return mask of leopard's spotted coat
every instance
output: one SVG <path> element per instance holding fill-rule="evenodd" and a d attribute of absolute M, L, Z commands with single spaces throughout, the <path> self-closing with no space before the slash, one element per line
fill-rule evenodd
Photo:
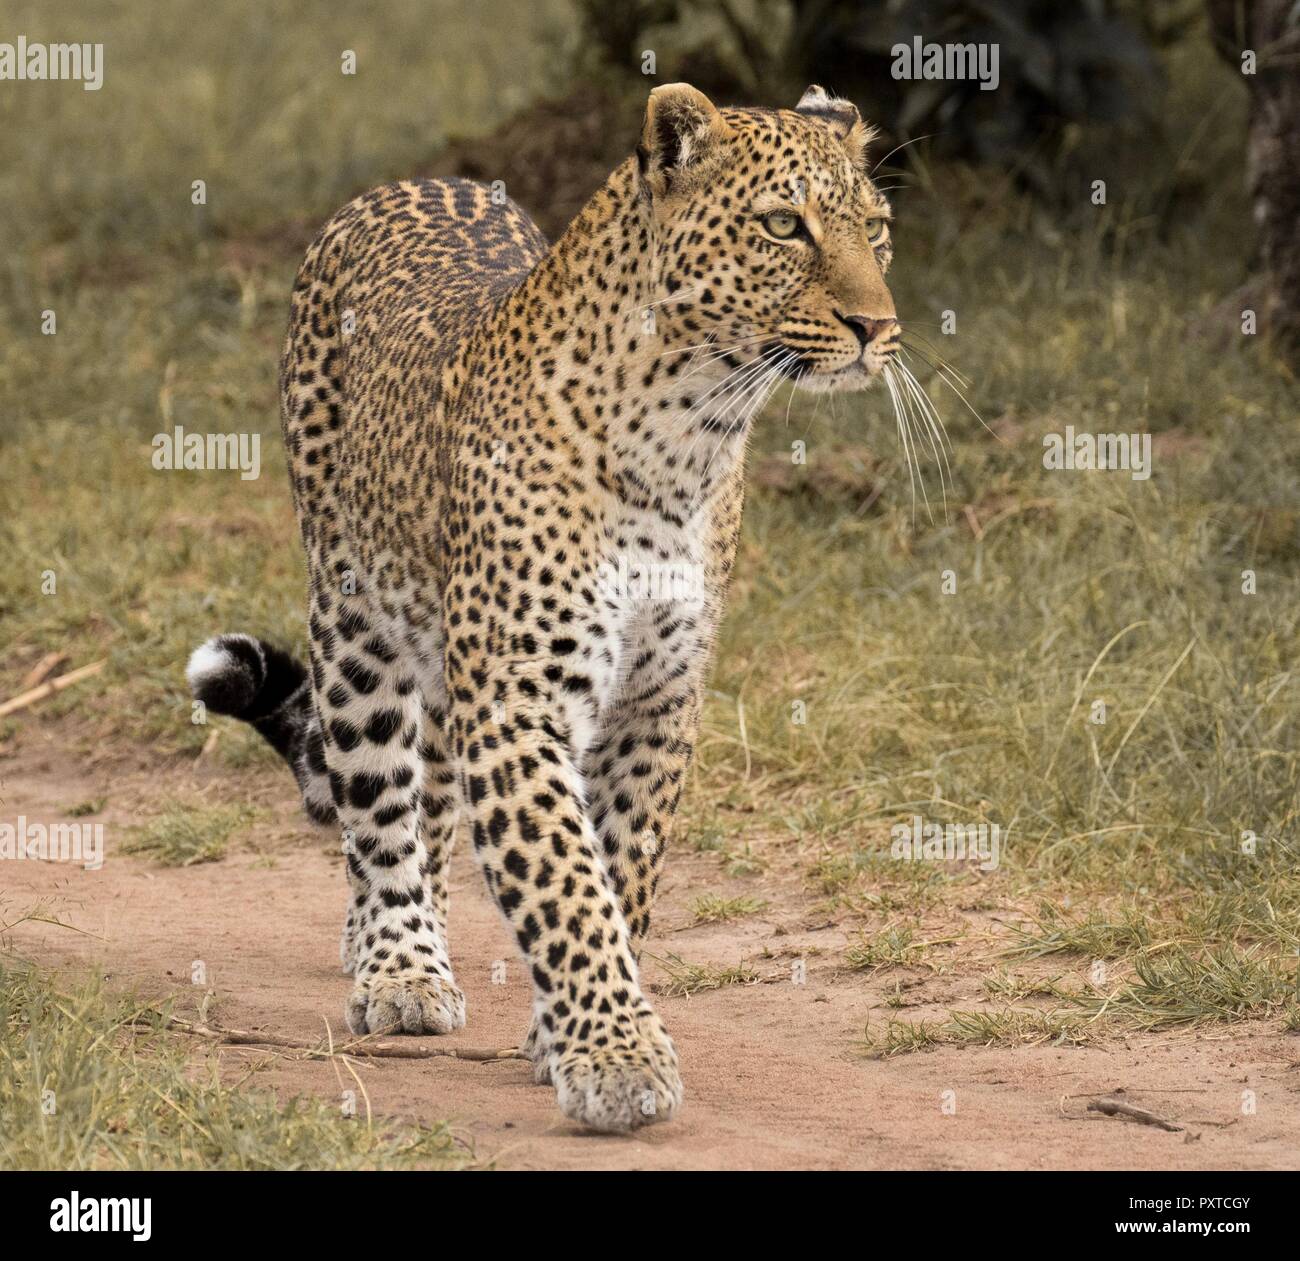
<path fill-rule="evenodd" d="M 892 247 L 863 231 L 889 218 L 863 159 L 869 135 L 852 106 L 811 88 L 795 111 L 720 110 L 685 84 L 652 92 L 638 154 L 619 167 L 552 248 L 520 209 L 461 179 L 394 183 L 357 198 L 327 223 L 299 270 L 282 364 L 283 424 L 310 579 L 310 668 L 249 636 L 223 635 L 196 650 L 189 673 L 197 696 L 255 723 L 294 766 L 311 816 L 341 827 L 352 893 L 343 942 L 343 966 L 356 977 L 347 1012 L 354 1030 L 447 1033 L 466 1020 L 447 950 L 447 863 L 458 821 L 464 820 L 491 893 L 514 934 L 534 984 L 532 1055 L 568 1115 L 601 1129 L 625 1129 L 674 1114 L 682 1095 L 676 1051 L 639 981 L 638 958 L 698 723 L 702 689 L 737 543 L 749 420 L 781 374 L 812 388 L 861 388 L 895 353 L 899 332 L 884 278 Z M 644 599 L 612 579 L 660 564 L 703 576 L 691 599 Z"/>

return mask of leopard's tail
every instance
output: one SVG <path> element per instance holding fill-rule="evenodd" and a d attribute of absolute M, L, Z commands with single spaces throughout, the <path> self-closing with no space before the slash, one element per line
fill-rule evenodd
<path fill-rule="evenodd" d="M 222 634 L 203 642 L 191 655 L 185 673 L 192 695 L 212 712 L 235 717 L 250 723 L 289 765 L 298 781 L 306 812 L 313 822 L 326 825 L 335 821 L 336 812 L 327 769 L 319 718 L 312 696 L 312 686 L 306 667 L 285 651 L 265 641 L 242 633 Z"/>

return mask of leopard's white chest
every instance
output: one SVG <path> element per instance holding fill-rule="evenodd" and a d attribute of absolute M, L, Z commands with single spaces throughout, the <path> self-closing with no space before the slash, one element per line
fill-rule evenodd
<path fill-rule="evenodd" d="M 698 651 L 707 593 L 704 548 L 705 513 L 701 511 L 677 526 L 651 514 L 630 515 L 619 523 L 598 571 L 600 597 L 613 657 L 601 687 L 601 712 L 660 686 L 674 671 L 682 657 Z"/>

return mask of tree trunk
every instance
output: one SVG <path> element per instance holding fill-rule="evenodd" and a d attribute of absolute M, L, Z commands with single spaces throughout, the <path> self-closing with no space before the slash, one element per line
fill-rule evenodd
<path fill-rule="evenodd" d="M 1258 267 L 1261 272 L 1262 309 L 1257 312 L 1261 332 L 1267 332 L 1285 352 L 1300 352 L 1300 7 L 1291 0 L 1207 0 L 1213 40 L 1220 54 L 1240 72 L 1245 50 L 1255 53 L 1256 73 L 1243 75 L 1249 95 L 1247 181 L 1259 237 Z"/>

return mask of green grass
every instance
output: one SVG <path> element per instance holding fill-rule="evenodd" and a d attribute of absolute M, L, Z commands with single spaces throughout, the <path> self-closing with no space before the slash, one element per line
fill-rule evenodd
<path fill-rule="evenodd" d="M 1194 214 L 1165 222 L 1149 213 L 1180 167 L 1178 154 L 1152 149 L 1146 178 L 1110 201 L 1052 221 L 993 173 L 928 168 L 899 200 L 893 282 L 904 325 L 911 319 L 972 381 L 968 398 L 998 435 L 990 434 L 936 376 L 918 368 L 944 414 L 953 448 L 945 512 L 933 463 L 925 469 L 931 511 L 913 498 L 884 397 L 776 400 L 755 438 L 764 479 L 750 497 L 742 552 L 686 810 L 693 827 L 724 832 L 742 820 L 757 854 L 756 834 L 796 843 L 809 891 L 875 930 L 894 909 L 1050 904 L 1036 924 L 1000 915 L 1007 948 L 1027 955 L 1068 952 L 1129 961 L 1151 942 L 1294 951 L 1300 931 L 1295 835 L 1300 786 L 1300 520 L 1294 494 L 1300 475 L 1300 395 L 1293 374 L 1255 339 L 1214 333 L 1209 314 L 1246 273 L 1249 214 L 1235 179 L 1240 165 L 1214 141 L 1189 161 L 1197 172 L 1222 164 L 1234 177 L 1207 180 Z M 998 871 L 889 860 L 889 826 L 916 813 L 934 821 L 999 823 L 1005 840 Z M 1156 436 L 1152 479 L 1044 469 L 1041 437 L 1069 425 L 1090 432 L 1147 431 Z M 1234 119 L 1241 103 L 1231 79 L 1204 66 L 1174 90 L 1191 118 Z M 807 465 L 790 465 L 792 440 L 807 440 Z M 957 312 L 956 336 L 937 331 L 942 310 Z M 1242 571 L 1255 571 L 1258 594 L 1242 593 Z M 806 724 L 791 722 L 793 701 L 806 703 Z M 956 594 L 942 593 L 942 572 L 956 574 Z M 1096 700 L 1105 702 L 1105 724 L 1090 721 Z"/>
<path fill-rule="evenodd" d="M 105 675 L 41 704 L 42 715 L 89 714 L 115 735 L 196 753 L 208 732 L 193 723 L 180 671 L 189 648 L 219 624 L 293 640 L 301 639 L 304 581 L 280 445 L 275 379 L 289 290 L 304 244 L 328 215 L 365 187 L 426 169 L 450 135 L 487 130 L 549 85 L 562 54 L 565 0 L 499 0 L 490 22 L 452 0 L 388 4 L 380 21 L 346 4 L 295 3 L 275 10 L 244 0 L 219 7 L 181 0 L 162 27 L 128 5 L 107 6 L 90 16 L 72 0 L 19 0 L 7 16 L 32 41 L 84 38 L 105 43 L 105 85 L 96 93 L 63 83 L 26 83 L 6 97 L 6 125 L 0 132 L 0 207 L 9 248 L 0 276 L 1 492 L 24 509 L 0 520 L 0 547 L 11 560 L 0 579 L 0 690 L 11 695 L 35 644 L 60 643 L 79 665 L 107 654 Z M 179 424 L 192 431 L 257 433 L 262 439 L 262 475 L 156 471 L 150 466 L 151 438 Z M 356 77 L 340 73 L 346 48 L 359 56 Z M 194 179 L 207 182 L 207 206 L 190 202 Z M 58 318 L 54 336 L 40 333 L 46 309 Z M 47 570 L 55 576 L 55 592 L 42 593 Z"/>
<path fill-rule="evenodd" d="M 943 1022 L 910 1022 L 889 1018 L 876 1030 L 868 1023 L 862 1049 L 869 1058 L 887 1058 L 942 1046 L 1017 1046 L 1047 1043 L 1061 1045 L 1081 1045 L 1096 1038 L 1099 1031 L 1088 1025 L 1084 1017 L 1076 1013 L 1007 1008 L 996 1011 L 952 1011 Z"/>
<path fill-rule="evenodd" d="M 759 978 L 754 969 L 745 962 L 732 966 L 690 963 L 677 954 L 670 954 L 663 958 L 655 958 L 669 975 L 669 980 L 658 988 L 658 992 L 668 997 L 688 997 L 694 994 L 719 989 L 733 985 L 745 985 L 755 983 Z"/>
<path fill-rule="evenodd" d="M 1146 1030 L 1193 1024 L 1234 1022 L 1251 1016 L 1270 1015 L 1284 1010 L 1300 993 L 1296 958 L 1282 959 L 1256 945 L 1243 949 L 1216 947 L 1201 951 L 1177 949 L 1155 954 L 1139 954 L 1133 961 L 1135 975 L 1108 993 L 1070 995 L 1072 1003 L 1092 1012 L 1095 1017 L 1123 1018 L 1127 1025 Z"/>
<path fill-rule="evenodd" d="M 362 1102 L 353 1116 L 345 1115 L 342 1103 L 299 1097 L 280 1102 L 271 1092 L 223 1081 L 214 1063 L 195 1063 L 184 1041 L 162 1030 L 159 1009 L 110 994 L 93 981 L 66 987 L 45 973 L 10 962 L 0 963 L 0 1169 L 125 1170 L 150 1169 L 258 1169 L 457 1168 L 470 1163 L 473 1155 L 457 1143 L 446 1127 L 396 1127 L 368 1120 Z"/>
<path fill-rule="evenodd" d="M 1225 946 L 1194 950 L 1180 947 L 1137 954 L 1132 961 L 1132 975 L 1112 984 L 1103 974 L 1085 988 L 1070 987 L 1053 980 L 998 976 L 986 981 L 985 990 L 994 998 L 1018 1001 L 1036 997 L 1055 1004 L 1049 1008 L 1004 1006 L 985 1010 L 953 1010 L 940 1022 L 887 1020 L 881 1028 L 865 1027 L 864 1051 L 871 1057 L 886 1057 L 942 1045 L 1013 1045 L 1045 1041 L 1078 1045 L 1124 1029 L 1146 1032 L 1281 1016 L 1283 1029 L 1295 1032 L 1300 1004 L 1300 969 L 1294 956 L 1282 957 L 1257 945 L 1241 949 Z"/>
<path fill-rule="evenodd" d="M 698 898 L 692 903 L 691 911 L 697 924 L 710 924 L 727 922 L 756 914 L 767 908 L 768 904 L 766 900 L 744 895 L 729 898 L 714 894 L 708 894 Z"/>
<path fill-rule="evenodd" d="M 103 810 L 107 800 L 104 796 L 95 799 L 82 801 L 70 806 L 65 812 L 69 818 L 78 818 L 96 814 Z"/>
<path fill-rule="evenodd" d="M 150 859 L 164 866 L 186 866 L 219 860 L 224 857 L 230 836 L 252 818 L 253 812 L 246 807 L 175 804 L 144 825 L 134 829 L 122 847 L 123 852 Z"/>
<path fill-rule="evenodd" d="M 211 259 L 223 239 L 273 243 L 290 225 L 317 224 L 356 192 L 426 162 L 453 133 L 484 130 L 505 118 L 553 80 L 569 10 L 562 0 L 496 0 L 490 17 L 459 0 L 402 0 L 365 15 L 349 3 L 294 0 L 269 8 L 252 0 L 227 0 L 219 6 L 181 0 L 162 24 L 127 4 L 101 5 L 91 14 L 76 0 L 14 0 L 5 7 L 9 27 L 35 41 L 82 39 L 104 43 L 104 84 L 96 93 L 59 83 L 29 83 L 6 95 L 6 129 L 0 141 L 0 203 L 6 214 L 11 257 L 0 275 L 0 291 L 27 332 L 43 306 L 75 299 L 87 282 L 118 285 L 169 272 L 175 259 Z M 78 384 L 48 380 L 41 395 L 84 401 Z M 175 311 L 177 330 L 216 350 L 211 328 L 194 327 Z M 207 204 L 192 204 L 194 180 L 207 183 Z M 344 50 L 356 52 L 356 75 L 342 74 Z M 256 305 L 258 277 L 246 273 L 251 314 Z M 76 312 L 68 311 L 67 327 L 76 341 Z"/>
<path fill-rule="evenodd" d="M 890 926 L 873 934 L 865 935 L 845 952 L 845 961 L 854 969 L 873 972 L 892 967 L 926 967 L 938 971 L 942 965 L 931 956 L 935 947 L 949 946 L 960 940 L 960 936 L 947 936 L 922 940 L 917 940 L 915 928 L 909 926 Z"/>
<path fill-rule="evenodd" d="M 1094 908 L 1081 915 L 1072 916 L 1057 906 L 1045 902 L 1040 905 L 1038 914 L 1023 925 L 1010 925 L 1015 941 L 1004 950 L 1007 955 L 1034 958 L 1061 953 L 1075 953 L 1102 960 L 1119 958 L 1150 945 L 1152 940 L 1149 920 L 1137 904 L 1102 912 Z"/>

